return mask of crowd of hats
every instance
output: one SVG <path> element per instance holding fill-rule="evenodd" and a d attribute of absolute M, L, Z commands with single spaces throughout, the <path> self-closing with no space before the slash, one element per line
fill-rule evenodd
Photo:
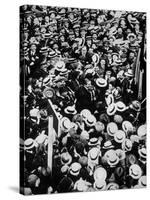
<path fill-rule="evenodd" d="M 36 194 L 45 194 L 66 192 L 111 190 L 118 189 L 146 187 L 146 113 L 144 105 L 138 99 L 134 79 L 135 65 L 139 49 L 142 45 L 146 18 L 144 13 L 120 11 L 113 11 L 90 9 L 64 8 L 41 6 L 21 6 L 21 35 L 20 33 L 21 42 L 20 62 L 21 66 L 20 74 L 21 92 L 21 125 L 24 129 L 20 135 L 20 160 L 22 165 L 20 173 L 25 174 L 21 182 L 21 192 L 27 195 Z M 53 139 L 53 162 L 52 173 L 47 165 L 48 135 L 48 117 L 50 114 L 49 102 L 51 102 L 59 119 L 60 131 Z M 134 88 L 131 88 L 131 83 Z"/>

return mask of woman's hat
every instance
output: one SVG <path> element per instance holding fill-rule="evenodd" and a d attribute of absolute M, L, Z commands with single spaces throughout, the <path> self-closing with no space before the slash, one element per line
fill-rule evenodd
<path fill-rule="evenodd" d="M 122 128 L 125 133 L 132 132 L 133 132 L 133 124 L 132 126 L 131 122 L 127 121 L 123 121 L 122 126 Z"/>
<path fill-rule="evenodd" d="M 81 167 L 82 169 L 81 164 L 77 163 L 79 162 L 75 162 L 71 164 L 70 169 L 70 174 L 74 176 L 78 176 L 80 172 Z"/>
<path fill-rule="evenodd" d="M 93 161 L 97 159 L 99 156 L 100 152 L 98 148 L 94 147 L 91 149 L 90 150 L 88 153 L 88 158 Z"/>
<path fill-rule="evenodd" d="M 107 190 L 115 190 L 119 189 L 119 185 L 118 184 L 114 182 L 111 182 L 107 184 L 106 189 Z"/>
<path fill-rule="evenodd" d="M 114 134 L 118 131 L 118 127 L 116 123 L 112 122 L 108 123 L 107 127 L 107 131 L 108 135 L 113 136 L 114 136 Z"/>
<path fill-rule="evenodd" d="M 127 152 L 132 150 L 132 145 L 133 147 L 132 142 L 131 140 L 126 138 L 122 144 L 122 149 L 126 151 L 127 151 Z"/>
<path fill-rule="evenodd" d="M 107 86 L 107 81 L 105 79 L 101 78 L 97 78 L 96 80 L 96 84 L 98 87 L 102 87 L 102 88 Z"/>
<path fill-rule="evenodd" d="M 71 127 L 71 123 L 69 119 L 70 118 L 64 117 L 63 117 L 60 122 L 60 126 L 62 130 L 62 131 L 67 132 L 69 131 Z"/>
<path fill-rule="evenodd" d="M 107 176 L 107 172 L 106 169 L 100 166 L 96 167 L 96 168 L 93 175 L 95 181 L 100 180 L 106 180 Z"/>
<path fill-rule="evenodd" d="M 72 156 L 67 152 L 65 152 L 61 154 L 61 163 L 64 165 L 69 165 L 72 161 Z"/>
<path fill-rule="evenodd" d="M 137 135 L 138 135 L 140 140 L 144 140 L 146 138 L 146 134 L 147 130 L 146 124 L 139 126 L 139 128 L 137 130 Z"/>
<path fill-rule="evenodd" d="M 93 188 L 97 191 L 102 190 L 100 191 L 105 190 L 106 190 L 106 181 L 104 180 L 99 180 L 101 179 L 97 180 L 94 182 Z"/>
<path fill-rule="evenodd" d="M 120 130 L 118 130 L 114 135 L 114 140 L 118 143 L 123 143 L 126 137 L 126 135 L 124 131 Z"/>
<path fill-rule="evenodd" d="M 88 115 L 85 121 L 86 125 L 89 127 L 91 127 L 95 125 L 96 124 L 96 120 L 95 116 L 91 114 L 92 115 Z"/>
<path fill-rule="evenodd" d="M 143 188 L 144 187 L 148 186 L 147 185 L 147 177 L 144 175 L 140 177 L 138 181 L 138 185 Z"/>
<path fill-rule="evenodd" d="M 127 72 L 124 73 L 125 75 L 129 77 L 133 77 L 134 75 L 133 70 L 132 69 L 128 69 Z"/>
<path fill-rule="evenodd" d="M 86 120 L 89 115 L 91 115 L 91 114 L 90 110 L 86 109 L 83 109 L 80 114 L 81 114 L 81 117 L 82 115 L 84 122 Z"/>
<path fill-rule="evenodd" d="M 127 108 L 125 104 L 121 101 L 118 101 L 116 104 L 116 110 L 120 112 L 122 112 L 126 110 Z"/>
<path fill-rule="evenodd" d="M 31 139 L 33 138 L 29 138 L 25 140 L 24 145 L 25 150 L 30 150 L 35 147 L 35 140 Z"/>
<path fill-rule="evenodd" d="M 116 113 L 117 109 L 116 105 L 117 104 L 113 103 L 109 105 L 107 109 L 107 114 L 110 116 L 112 116 Z"/>
<path fill-rule="evenodd" d="M 132 164 L 129 168 L 129 174 L 132 178 L 137 180 L 138 179 L 142 176 L 142 171 L 141 167 L 137 164 Z"/>
<path fill-rule="evenodd" d="M 71 106 L 67 106 L 64 110 L 65 113 L 68 114 L 75 115 L 77 112 L 75 108 L 75 105 Z"/>

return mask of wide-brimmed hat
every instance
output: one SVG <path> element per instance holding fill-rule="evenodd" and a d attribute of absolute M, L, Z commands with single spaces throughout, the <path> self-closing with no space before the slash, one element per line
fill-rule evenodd
<path fill-rule="evenodd" d="M 105 154 L 104 157 L 105 157 L 107 162 L 110 167 L 114 167 L 118 164 L 119 160 L 119 158 L 115 150 L 111 149 L 112 150 L 108 150 Z"/>
<path fill-rule="evenodd" d="M 96 52 L 92 57 L 92 61 L 96 64 L 100 63 L 99 62 L 99 56 Z"/>
<path fill-rule="evenodd" d="M 117 143 L 121 143 L 124 142 L 126 135 L 124 131 L 122 130 L 118 130 L 114 135 L 114 139 Z"/>
<path fill-rule="evenodd" d="M 92 147 L 96 146 L 101 143 L 100 142 L 98 139 L 99 138 L 94 137 L 93 138 L 92 137 L 88 143 L 89 146 Z"/>
<path fill-rule="evenodd" d="M 113 136 L 114 136 L 114 134 L 118 131 L 118 127 L 116 123 L 112 122 L 108 123 L 107 127 L 107 131 L 108 135 Z"/>
<path fill-rule="evenodd" d="M 30 150 L 35 147 L 35 143 L 36 145 L 35 140 L 31 139 L 33 138 L 29 138 L 24 141 L 24 146 L 25 150 Z"/>
<path fill-rule="evenodd" d="M 142 188 L 147 186 L 147 177 L 148 176 L 144 175 L 140 177 L 138 181 L 138 185 Z"/>
<path fill-rule="evenodd" d="M 116 110 L 120 112 L 122 112 L 126 110 L 127 108 L 125 104 L 121 101 L 118 101 L 116 104 Z"/>
<path fill-rule="evenodd" d="M 117 109 L 116 105 L 117 104 L 114 103 L 110 104 L 107 108 L 107 114 L 110 116 L 112 116 L 116 113 Z"/>
<path fill-rule="evenodd" d="M 84 122 L 86 120 L 89 115 L 91 115 L 91 114 L 90 110 L 86 109 L 83 109 L 80 114 L 81 114 L 81 117 L 82 115 Z"/>
<path fill-rule="evenodd" d="M 124 73 L 125 75 L 129 77 L 133 77 L 134 75 L 133 70 L 132 69 L 128 69 L 127 72 Z"/>
<path fill-rule="evenodd" d="M 132 164 L 129 168 L 129 174 L 132 178 L 137 180 L 138 179 L 142 176 L 142 171 L 141 167 L 137 164 Z"/>
<path fill-rule="evenodd" d="M 94 172 L 93 176 L 95 181 L 100 180 L 106 180 L 107 176 L 107 172 L 106 169 L 101 166 L 97 166 Z"/>
<path fill-rule="evenodd" d="M 107 184 L 106 189 L 107 190 L 115 190 L 119 189 L 119 185 L 118 184 L 114 182 L 111 182 Z"/>
<path fill-rule="evenodd" d="M 122 144 L 122 149 L 126 151 L 127 151 L 127 152 L 132 150 L 132 145 L 133 147 L 132 141 L 130 139 L 126 138 Z"/>
<path fill-rule="evenodd" d="M 123 121 L 122 126 L 123 131 L 127 133 L 129 132 L 133 132 L 133 124 L 132 126 L 131 122 L 127 121 Z"/>
<path fill-rule="evenodd" d="M 96 120 L 95 116 L 91 114 L 92 115 L 88 115 L 85 121 L 86 125 L 89 127 L 95 126 L 96 122 Z"/>
<path fill-rule="evenodd" d="M 71 121 L 68 119 L 70 118 L 64 117 L 60 120 L 60 126 L 62 130 L 62 131 L 67 132 L 70 130 L 71 126 Z"/>
<path fill-rule="evenodd" d="M 43 91 L 44 98 L 45 97 L 50 99 L 54 97 L 55 92 L 52 88 L 48 87 L 45 87 L 45 89 Z"/>
<path fill-rule="evenodd" d="M 102 190 L 100 191 L 105 190 L 106 190 L 106 181 L 104 180 L 99 180 L 101 179 L 97 180 L 96 180 L 93 185 L 93 188 L 97 191 Z"/>
<path fill-rule="evenodd" d="M 146 124 L 139 126 L 139 128 L 137 130 L 137 134 L 140 140 L 144 140 L 146 137 L 147 129 Z"/>
<path fill-rule="evenodd" d="M 104 149 L 108 149 L 106 150 L 114 148 L 114 144 L 113 146 L 111 140 L 109 140 L 105 142 L 102 148 Z"/>
<path fill-rule="evenodd" d="M 67 152 L 65 152 L 61 154 L 61 163 L 64 165 L 69 165 L 72 161 L 72 156 Z"/>
<path fill-rule="evenodd" d="M 91 149 L 90 150 L 88 153 L 88 158 L 93 161 L 98 159 L 100 153 L 99 148 L 94 147 Z"/>
<path fill-rule="evenodd" d="M 80 170 L 82 167 L 80 163 L 76 162 L 75 162 L 71 164 L 70 169 L 70 174 L 74 176 L 78 176 L 80 172 Z"/>
<path fill-rule="evenodd" d="M 75 115 L 77 112 L 75 108 L 75 105 L 71 106 L 67 106 L 64 110 L 65 113 L 68 114 Z"/>
<path fill-rule="evenodd" d="M 113 103 L 114 103 L 114 96 L 111 94 L 110 94 L 104 99 L 106 100 L 106 104 L 109 106 L 110 105 Z"/>
<path fill-rule="evenodd" d="M 96 84 L 98 87 L 102 87 L 102 88 L 107 86 L 107 81 L 105 79 L 101 78 L 97 78 L 96 80 Z"/>
<path fill-rule="evenodd" d="M 133 101 L 132 101 L 131 105 L 129 107 L 134 110 L 136 111 L 140 111 L 141 109 L 141 103 L 139 101 L 135 100 Z"/>
<path fill-rule="evenodd" d="M 100 132 L 104 130 L 105 128 L 105 126 L 102 122 L 98 121 L 95 123 L 95 130 L 98 132 Z"/>

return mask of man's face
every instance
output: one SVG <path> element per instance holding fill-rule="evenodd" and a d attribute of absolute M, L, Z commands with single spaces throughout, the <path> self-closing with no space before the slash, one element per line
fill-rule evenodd
<path fill-rule="evenodd" d="M 31 44 L 31 49 L 32 51 L 36 51 L 36 45 L 34 43 L 32 46 Z"/>
<path fill-rule="evenodd" d="M 132 60 L 133 60 L 135 55 L 134 54 L 132 51 L 129 55 L 129 59 Z"/>

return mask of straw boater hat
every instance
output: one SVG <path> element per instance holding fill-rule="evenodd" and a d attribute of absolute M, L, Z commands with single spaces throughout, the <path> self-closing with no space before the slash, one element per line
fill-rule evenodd
<path fill-rule="evenodd" d="M 108 135 L 113 136 L 114 136 L 114 134 L 118 131 L 118 127 L 116 123 L 112 122 L 108 123 L 107 127 L 107 131 Z"/>
<path fill-rule="evenodd" d="M 147 177 L 144 175 L 140 177 L 138 181 L 138 185 L 142 188 L 142 187 L 146 187 L 147 185 Z"/>
<path fill-rule="evenodd" d="M 122 112 L 126 110 L 127 108 L 125 104 L 121 101 L 118 101 L 116 104 L 116 110 L 120 112 Z"/>
<path fill-rule="evenodd" d="M 58 61 L 55 65 L 55 69 L 58 71 L 60 71 L 64 70 L 65 66 L 65 63 L 62 61 Z"/>
<path fill-rule="evenodd" d="M 113 182 L 109 183 L 108 183 L 106 187 L 106 190 L 115 190 L 119 189 L 119 185 L 117 183 Z"/>
<path fill-rule="evenodd" d="M 96 191 L 102 190 L 100 191 L 106 190 L 106 181 L 104 180 L 99 180 L 101 179 L 95 181 L 93 186 Z"/>
<path fill-rule="evenodd" d="M 105 157 L 107 162 L 110 167 L 115 167 L 118 163 L 119 162 L 119 158 L 116 152 L 117 151 L 110 149 L 112 150 L 108 150 L 105 154 L 104 157 Z"/>
<path fill-rule="evenodd" d="M 129 169 L 129 174 L 132 178 L 137 180 L 138 179 L 142 176 L 142 171 L 141 167 L 137 164 L 132 164 Z"/>
<path fill-rule="evenodd" d="M 92 147 L 99 145 L 100 145 L 100 142 L 98 138 L 94 137 L 93 139 L 92 137 L 88 143 L 89 146 Z"/>
<path fill-rule="evenodd" d="M 89 127 L 91 127 L 95 125 L 96 124 L 96 120 L 95 116 L 91 114 L 92 115 L 87 116 L 86 120 L 85 121 L 86 125 Z"/>
<path fill-rule="evenodd" d="M 125 151 L 124 151 L 121 149 L 116 149 L 116 153 L 119 158 L 119 160 L 124 160 L 126 157 Z"/>
<path fill-rule="evenodd" d="M 91 113 L 90 110 L 86 109 L 83 109 L 80 114 L 81 114 L 81 117 L 82 115 L 84 122 L 88 116 L 92 114 Z"/>
<path fill-rule="evenodd" d="M 98 159 L 98 158 L 100 154 L 100 152 L 99 148 L 94 147 L 91 149 L 90 150 L 88 153 L 88 158 L 93 161 Z"/>
<path fill-rule="evenodd" d="M 122 149 L 126 151 L 127 151 L 127 152 L 132 150 L 132 147 L 133 145 L 131 140 L 126 138 L 122 144 Z"/>
<path fill-rule="evenodd" d="M 105 142 L 102 148 L 104 149 L 108 149 L 106 150 L 111 149 L 115 147 L 113 146 L 111 140 L 109 140 Z"/>
<path fill-rule="evenodd" d="M 52 88 L 46 87 L 43 92 L 44 97 L 52 99 L 50 98 L 53 98 L 55 92 Z"/>
<path fill-rule="evenodd" d="M 61 154 L 61 163 L 64 165 L 69 165 L 72 161 L 72 156 L 67 152 L 65 152 Z"/>
<path fill-rule="evenodd" d="M 114 103 L 110 104 L 107 108 L 107 114 L 110 116 L 112 116 L 116 113 L 117 109 L 116 105 L 117 104 Z"/>
<path fill-rule="evenodd" d="M 97 78 L 96 80 L 96 84 L 97 86 L 102 88 L 107 86 L 107 81 L 105 79 L 101 78 Z"/>
<path fill-rule="evenodd" d="M 96 52 L 92 57 L 92 61 L 96 64 L 100 63 L 99 62 L 99 56 Z"/>
<path fill-rule="evenodd" d="M 94 172 L 93 176 L 95 181 L 98 180 L 106 180 L 107 176 L 107 172 L 106 169 L 101 166 L 97 166 Z"/>
<path fill-rule="evenodd" d="M 134 75 L 133 70 L 132 69 L 128 69 L 127 72 L 124 73 L 125 75 L 129 77 L 133 77 Z"/>
<path fill-rule="evenodd" d="M 98 121 L 97 121 L 95 125 L 95 130 L 98 132 L 102 132 L 105 128 L 105 126 L 102 122 Z"/>
<path fill-rule="evenodd" d="M 143 125 L 142 125 L 138 128 L 137 133 L 138 136 L 140 140 L 145 140 L 146 136 L 147 128 L 146 129 L 146 124 L 145 124 Z"/>
<path fill-rule="evenodd" d="M 129 132 L 133 132 L 133 124 L 132 126 L 131 122 L 127 121 L 123 121 L 122 126 L 123 131 L 127 133 Z"/>
<path fill-rule="evenodd" d="M 139 160 L 144 163 L 146 163 L 147 153 L 146 149 L 147 148 L 143 147 L 138 150 L 138 151 L 140 158 Z"/>
<path fill-rule="evenodd" d="M 80 172 L 81 166 L 82 165 L 77 162 L 75 162 L 71 164 L 70 169 L 70 174 L 74 176 L 78 176 Z"/>
<path fill-rule="evenodd" d="M 64 110 L 65 113 L 68 114 L 75 115 L 77 112 L 75 108 L 75 105 L 71 106 L 67 106 Z"/>
<path fill-rule="evenodd" d="M 67 132 L 69 131 L 71 127 L 71 123 L 69 119 L 70 118 L 64 117 L 63 117 L 60 122 L 60 126 L 62 130 L 62 131 Z"/>
<path fill-rule="evenodd" d="M 110 94 L 104 99 L 106 100 L 106 104 L 109 106 L 110 105 L 113 103 L 114 103 L 114 96 L 111 94 Z"/>
<path fill-rule="evenodd" d="M 117 143 L 121 143 L 124 142 L 126 135 L 124 131 L 120 130 L 118 130 L 114 135 L 114 139 Z"/>
<path fill-rule="evenodd" d="M 33 138 L 29 138 L 25 140 L 24 145 L 25 150 L 30 150 L 35 147 L 35 144 L 36 146 L 35 140 L 31 139 Z"/>

